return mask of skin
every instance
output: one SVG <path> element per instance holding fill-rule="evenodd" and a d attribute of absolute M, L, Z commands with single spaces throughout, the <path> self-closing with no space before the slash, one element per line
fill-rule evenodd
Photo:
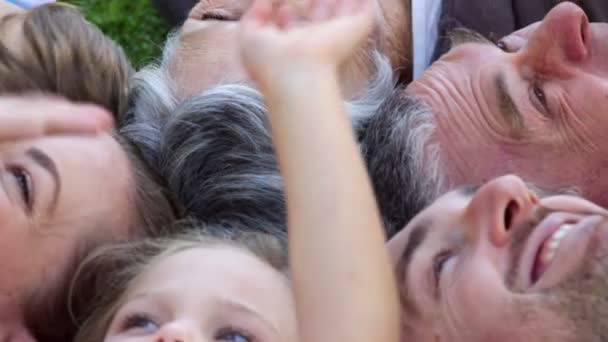
<path fill-rule="evenodd" d="M 185 250 L 161 259 L 139 276 L 129 288 L 123 303 L 115 315 L 105 338 L 109 342 L 136 341 L 206 341 L 217 340 L 241 342 L 252 341 L 294 341 L 296 330 L 295 310 L 288 282 L 283 275 L 249 253 L 235 247 L 215 246 Z"/>
<path fill-rule="evenodd" d="M 129 236 L 127 229 L 132 224 L 130 200 L 127 194 L 132 184 L 128 160 L 118 143 L 108 133 L 97 133 L 112 125 L 109 113 L 91 105 L 77 105 L 55 98 L 31 97 L 16 98 L 0 97 L 1 126 L 0 133 L 0 223 L 0 274 L 5 275 L 0 282 L 0 338 L 20 336 L 24 338 L 30 336 L 21 323 L 24 306 L 30 299 L 54 291 L 54 286 L 62 281 L 77 250 L 84 247 Z M 109 173 L 116 176 L 108 178 Z"/>
<path fill-rule="evenodd" d="M 240 63 L 238 36 L 241 16 L 251 4 L 251 0 L 201 0 L 192 10 L 188 18 L 179 32 L 178 47 L 170 62 L 170 72 L 176 81 L 180 98 L 185 98 L 222 82 L 246 82 L 250 79 Z M 372 74 L 370 67 L 369 52 L 373 47 L 388 55 L 394 66 L 405 73 L 409 70 L 410 50 L 409 43 L 409 1 L 384 0 L 377 3 L 377 11 L 374 26 L 366 43 L 341 66 L 339 79 L 342 91 L 346 98 L 354 97 L 361 91 Z M 303 3 L 298 6 L 304 7 Z"/>
<path fill-rule="evenodd" d="M 268 116 L 273 134 L 273 143 L 284 182 L 287 201 L 289 232 L 289 259 L 298 316 L 299 341 L 348 341 L 353 342 L 384 341 L 398 341 L 398 312 L 395 282 L 384 243 L 385 238 L 370 182 L 345 110 L 338 82 L 338 66 L 354 52 L 368 34 L 374 19 L 374 3 L 370 0 L 324 0 L 314 1 L 305 20 L 300 20 L 295 6 L 286 4 L 275 10 L 270 0 L 256 0 L 242 20 L 241 40 L 243 63 L 261 90 L 268 106 Z M 315 135 L 306 134 L 314 127 Z"/>
<path fill-rule="evenodd" d="M 431 66 L 421 77 L 409 85 L 406 91 L 429 105 L 436 114 L 437 129 L 431 141 L 441 147 L 449 184 L 476 184 L 506 173 L 513 172 L 542 187 L 554 188 L 574 185 L 580 188 L 584 196 L 601 204 L 608 204 L 608 198 L 602 177 L 608 166 L 608 160 L 602 147 L 606 144 L 605 128 L 607 124 L 608 95 L 608 47 L 605 43 L 608 33 L 608 24 L 589 24 L 583 11 L 571 2 L 559 4 L 549 12 L 544 20 L 505 38 L 498 47 L 490 44 L 470 43 L 456 47 Z M 512 111 L 501 111 L 502 107 L 510 107 L 499 101 L 495 77 L 503 72 L 505 88 L 522 116 L 515 116 Z"/>
<path fill-rule="evenodd" d="M 524 341 L 539 340 L 562 341 L 601 341 L 608 328 L 602 321 L 607 308 L 602 304 L 608 275 L 608 262 L 606 255 L 608 227 L 608 212 L 592 203 L 577 197 L 556 196 L 539 199 L 518 177 L 504 176 L 488 183 L 475 191 L 462 189 L 446 194 L 421 213 L 403 230 L 389 242 L 388 246 L 397 269 L 403 306 L 402 341 Z M 577 227 L 561 241 L 554 258 L 544 272 L 534 278 L 532 266 L 542 242 L 565 221 Z M 404 252 L 419 226 L 426 231 L 426 236 L 415 250 L 407 267 L 403 261 Z"/>

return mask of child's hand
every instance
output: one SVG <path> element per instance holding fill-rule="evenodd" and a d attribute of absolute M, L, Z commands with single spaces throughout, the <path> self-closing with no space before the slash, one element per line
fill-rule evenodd
<path fill-rule="evenodd" d="M 268 86 L 273 80 L 301 72 L 305 73 L 321 69 L 330 72 L 334 71 L 355 49 L 369 34 L 373 25 L 374 7 L 374 0 L 311 0 L 304 10 L 298 11 L 294 4 L 286 0 L 281 6 L 277 6 L 270 0 L 255 0 L 241 20 L 241 52 L 244 65 L 253 79 L 263 88 Z"/>

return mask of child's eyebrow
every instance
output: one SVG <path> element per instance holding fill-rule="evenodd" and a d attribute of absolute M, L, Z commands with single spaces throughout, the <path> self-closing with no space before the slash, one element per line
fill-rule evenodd
<path fill-rule="evenodd" d="M 276 325 L 271 322 L 267 319 L 258 311 L 251 307 L 239 302 L 237 302 L 231 299 L 218 297 L 216 298 L 218 307 L 228 308 L 227 309 L 232 312 L 240 312 L 249 316 L 256 318 L 259 323 L 264 325 L 268 329 L 272 331 L 276 336 L 280 336 L 279 334 L 279 330 Z"/>

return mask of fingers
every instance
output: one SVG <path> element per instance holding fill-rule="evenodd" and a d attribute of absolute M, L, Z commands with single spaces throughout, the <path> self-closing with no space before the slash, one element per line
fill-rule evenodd
<path fill-rule="evenodd" d="M 113 126 L 113 120 L 111 114 L 98 106 L 83 104 L 75 104 L 59 98 L 36 96 L 25 96 L 21 97 L 0 97 L 0 140 L 12 140 L 58 134 L 96 134 Z"/>
<path fill-rule="evenodd" d="M 273 5 L 272 0 L 254 0 L 254 1 L 246 12 L 241 19 L 241 25 L 243 25 L 243 30 L 247 31 L 249 29 L 255 29 L 262 26 L 266 26 L 273 21 L 274 13 Z"/>
<path fill-rule="evenodd" d="M 277 23 L 280 29 L 285 29 L 290 28 L 299 18 L 298 9 L 293 5 L 289 3 L 283 3 L 279 8 L 277 14 Z"/>

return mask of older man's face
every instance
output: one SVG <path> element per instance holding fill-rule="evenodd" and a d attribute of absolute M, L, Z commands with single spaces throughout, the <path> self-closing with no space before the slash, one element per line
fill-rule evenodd
<path fill-rule="evenodd" d="M 517 173 L 542 186 L 549 187 L 575 185 L 581 188 L 585 196 L 601 204 L 608 204 L 608 180 L 604 176 L 608 169 L 608 155 L 606 147 L 608 141 L 608 24 L 589 24 L 583 11 L 572 3 L 563 3 L 552 10 L 542 22 L 518 33 L 519 46 L 513 47 L 513 40 L 507 40 L 507 52 L 491 44 L 469 43 L 456 47 L 437 62 L 421 77 L 408 87 L 408 93 L 419 97 L 437 113 L 437 130 L 433 139 L 441 146 L 449 180 L 454 184 L 476 183 L 509 172 Z"/>
<path fill-rule="evenodd" d="M 518 177 L 506 176 L 488 183 L 479 189 L 464 188 L 445 195 L 420 214 L 403 230 L 389 242 L 389 249 L 396 265 L 403 307 L 403 341 L 409 341 L 603 341 L 608 333 L 606 290 L 608 283 L 608 212 L 580 198 L 560 196 L 538 199 Z"/>
<path fill-rule="evenodd" d="M 238 41 L 239 20 L 253 0 L 201 0 L 193 9 L 180 31 L 175 52 L 171 57 L 170 72 L 177 84 L 178 95 L 183 99 L 223 82 L 242 82 L 248 80 L 247 74 L 241 65 Z M 370 51 L 377 49 L 387 55 L 393 64 L 401 70 L 407 70 L 409 49 L 409 14 L 409 0 L 379 0 L 377 26 L 372 38 L 351 58 L 341 71 L 341 85 L 346 97 L 355 97 L 362 90 L 373 73 Z M 303 7 L 309 0 L 292 0 L 301 3 Z"/>

